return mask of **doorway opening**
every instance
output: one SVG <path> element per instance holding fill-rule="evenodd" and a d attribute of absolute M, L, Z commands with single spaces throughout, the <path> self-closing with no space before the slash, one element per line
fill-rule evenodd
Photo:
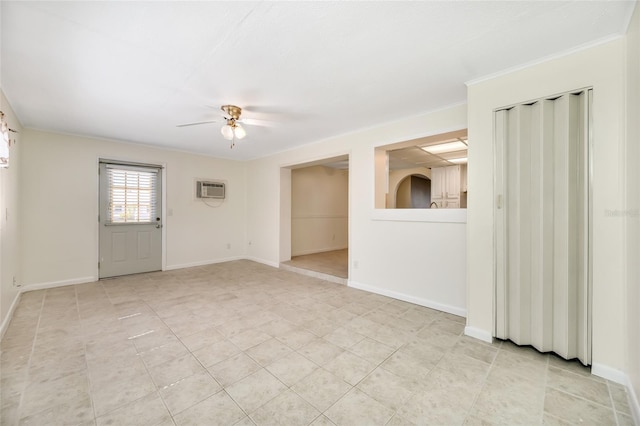
<path fill-rule="evenodd" d="M 286 232 L 281 232 L 281 267 L 308 275 L 319 277 L 337 283 L 346 284 L 349 272 L 349 155 L 335 157 L 297 165 L 282 169 L 282 198 L 288 198 L 289 203 L 283 202 L 281 206 L 283 211 L 281 225 Z"/>
<path fill-rule="evenodd" d="M 402 179 L 397 187 L 395 195 L 395 208 L 431 208 L 431 179 L 425 175 L 412 174 Z"/>

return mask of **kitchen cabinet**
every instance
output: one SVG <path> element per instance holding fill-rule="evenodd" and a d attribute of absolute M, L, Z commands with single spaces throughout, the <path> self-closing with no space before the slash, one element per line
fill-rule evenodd
<path fill-rule="evenodd" d="M 461 194 L 463 185 L 466 189 L 466 183 L 462 184 L 463 177 L 466 178 L 466 174 L 463 175 L 461 165 L 456 165 L 452 166 L 435 168 L 431 168 L 431 202 L 436 204 L 438 208 L 461 208 Z"/>

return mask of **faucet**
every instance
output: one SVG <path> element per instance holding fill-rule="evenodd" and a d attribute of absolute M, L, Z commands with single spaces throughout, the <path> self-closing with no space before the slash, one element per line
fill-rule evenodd
<path fill-rule="evenodd" d="M 434 204 L 436 208 L 438 208 L 438 204 L 435 202 L 431 202 L 430 207 L 431 208 Z"/>

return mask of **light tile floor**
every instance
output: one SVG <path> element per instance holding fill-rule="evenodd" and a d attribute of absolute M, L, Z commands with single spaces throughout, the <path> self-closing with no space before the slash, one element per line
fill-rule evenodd
<path fill-rule="evenodd" d="M 237 261 L 210 266 L 138 275 L 73 286 L 24 293 L 1 345 L 1 424 L 6 425 L 130 425 L 270 425 L 380 425 L 433 424 L 443 425 L 532 424 L 632 424 L 626 392 L 622 386 L 591 376 L 583 366 L 506 342 L 488 344 L 463 336 L 464 318 L 248 261 Z"/>

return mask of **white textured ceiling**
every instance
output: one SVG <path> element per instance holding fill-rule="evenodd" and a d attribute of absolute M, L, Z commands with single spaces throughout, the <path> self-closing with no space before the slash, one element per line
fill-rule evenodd
<path fill-rule="evenodd" d="M 241 160 L 249 159 L 466 101 L 464 82 L 623 33 L 636 3 L 632 1 L 584 1 L 272 2 L 54 2 L 1 1 L 1 86 L 25 127 L 128 141 Z M 246 126 L 248 136 L 232 150 L 219 133 L 219 123 L 178 129 L 179 124 L 218 118 L 220 105 L 229 103 L 244 107 L 243 117 L 272 121 L 273 127 Z"/>

